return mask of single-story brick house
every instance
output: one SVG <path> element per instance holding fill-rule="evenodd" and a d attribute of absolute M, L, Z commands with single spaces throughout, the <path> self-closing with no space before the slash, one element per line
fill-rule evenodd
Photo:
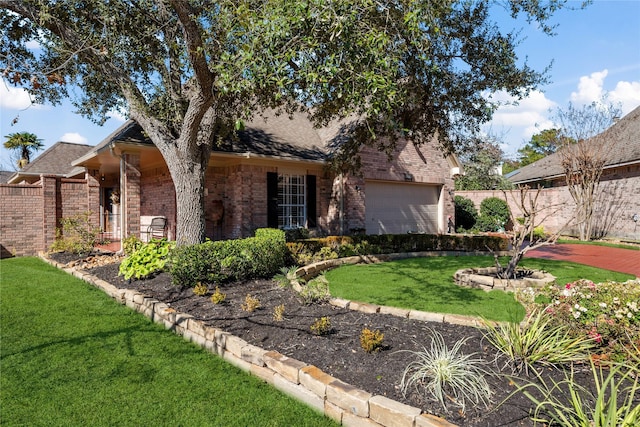
<path fill-rule="evenodd" d="M 361 149 L 362 169 L 360 174 L 336 174 L 328 168 L 329 149 L 336 135 L 335 128 L 315 129 L 303 114 L 257 118 L 247 124 L 237 137 L 218 146 L 213 151 L 206 175 L 205 208 L 207 236 L 213 239 L 237 238 L 252 235 L 256 228 L 267 227 L 293 228 L 304 227 L 318 234 L 349 234 L 355 232 L 365 232 L 369 234 L 424 233 L 445 233 L 447 225 L 447 217 L 453 214 L 453 175 L 459 171 L 460 165 L 454 155 L 444 157 L 436 141 L 417 147 L 407 141 L 400 141 L 391 161 L 383 154 L 371 148 Z M 146 225 L 153 217 L 164 216 L 168 223 L 167 234 L 169 238 L 175 237 L 176 205 L 174 185 L 163 157 L 134 121 L 128 121 L 101 142 L 70 161 L 70 166 L 84 171 L 87 185 L 99 186 L 98 196 L 87 203 L 107 237 L 118 239 L 132 234 L 145 237 Z"/>

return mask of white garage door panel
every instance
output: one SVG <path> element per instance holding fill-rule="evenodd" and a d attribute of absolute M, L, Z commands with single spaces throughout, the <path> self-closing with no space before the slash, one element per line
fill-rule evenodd
<path fill-rule="evenodd" d="M 371 234 L 402 234 L 410 232 L 437 233 L 438 203 L 438 186 L 415 185 L 388 183 L 366 182 L 366 233 Z"/>

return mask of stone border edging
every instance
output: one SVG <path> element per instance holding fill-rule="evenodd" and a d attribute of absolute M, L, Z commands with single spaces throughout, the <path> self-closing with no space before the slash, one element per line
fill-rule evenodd
<path fill-rule="evenodd" d="M 363 391 L 325 373 L 316 367 L 286 356 L 276 351 L 268 351 L 248 343 L 242 339 L 220 329 L 209 326 L 187 314 L 178 312 L 164 303 L 134 290 L 119 288 L 82 270 L 71 267 L 65 267 L 40 253 L 40 258 L 51 265 L 102 290 L 113 299 L 133 310 L 138 311 L 157 323 L 215 354 L 236 367 L 264 381 L 284 393 L 298 400 L 344 426 L 423 427 L 458 427 L 439 417 L 425 413 L 420 409 L 388 398 Z M 398 315 L 418 320 L 439 321 L 453 323 L 464 316 L 438 314 L 399 309 L 336 299 L 330 302 L 338 306 L 366 312 Z"/>

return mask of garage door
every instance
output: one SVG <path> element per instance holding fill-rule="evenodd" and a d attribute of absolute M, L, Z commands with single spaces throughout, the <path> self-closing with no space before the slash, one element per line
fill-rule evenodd
<path fill-rule="evenodd" d="M 400 183 L 386 183 L 367 181 L 366 186 L 365 208 L 366 216 L 366 234 L 402 234 L 412 232 L 427 233 L 434 234 L 438 232 L 438 203 L 439 187 L 431 185 L 408 184 Z"/>

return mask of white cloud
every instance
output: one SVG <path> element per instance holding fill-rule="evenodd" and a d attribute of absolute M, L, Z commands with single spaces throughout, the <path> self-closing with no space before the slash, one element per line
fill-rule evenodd
<path fill-rule="evenodd" d="M 539 91 L 532 91 L 528 97 L 520 101 L 503 92 L 494 94 L 491 99 L 503 103 L 494 114 L 492 121 L 488 124 L 486 128 L 490 128 L 492 133 L 503 139 L 505 143 L 502 149 L 508 154 L 514 154 L 524 141 L 528 141 L 535 134 L 545 129 L 551 128 L 554 125 L 548 117 L 551 109 L 555 108 L 557 104 L 553 101 L 547 98 L 545 94 Z"/>
<path fill-rule="evenodd" d="M 108 118 L 109 117 L 112 118 L 117 121 L 121 122 L 125 122 L 127 119 L 125 116 L 118 111 L 116 110 L 112 110 L 107 113 Z"/>
<path fill-rule="evenodd" d="M 572 92 L 570 97 L 571 101 L 580 104 L 588 104 L 594 102 L 600 101 L 605 93 L 603 88 L 605 79 L 608 74 L 608 70 L 606 69 L 599 72 L 595 72 L 588 76 L 582 76 L 579 81 L 577 92 Z"/>
<path fill-rule="evenodd" d="M 15 110 L 22 110 L 28 108 L 31 104 L 31 100 L 27 91 L 22 88 L 9 86 L 4 80 L 0 82 L 0 107 L 3 108 Z"/>
<path fill-rule="evenodd" d="M 612 103 L 620 103 L 622 107 L 622 111 L 623 115 L 628 113 L 640 105 L 640 81 L 629 82 L 623 81 L 619 81 L 613 90 L 609 92 L 609 98 Z"/>
<path fill-rule="evenodd" d="M 31 41 L 26 42 L 25 47 L 32 50 L 37 50 L 41 49 L 41 46 L 39 42 L 35 40 L 31 40 Z"/>
<path fill-rule="evenodd" d="M 87 144 L 88 141 L 89 140 L 78 133 L 66 133 L 60 137 L 59 140 L 65 142 L 80 144 Z"/>

